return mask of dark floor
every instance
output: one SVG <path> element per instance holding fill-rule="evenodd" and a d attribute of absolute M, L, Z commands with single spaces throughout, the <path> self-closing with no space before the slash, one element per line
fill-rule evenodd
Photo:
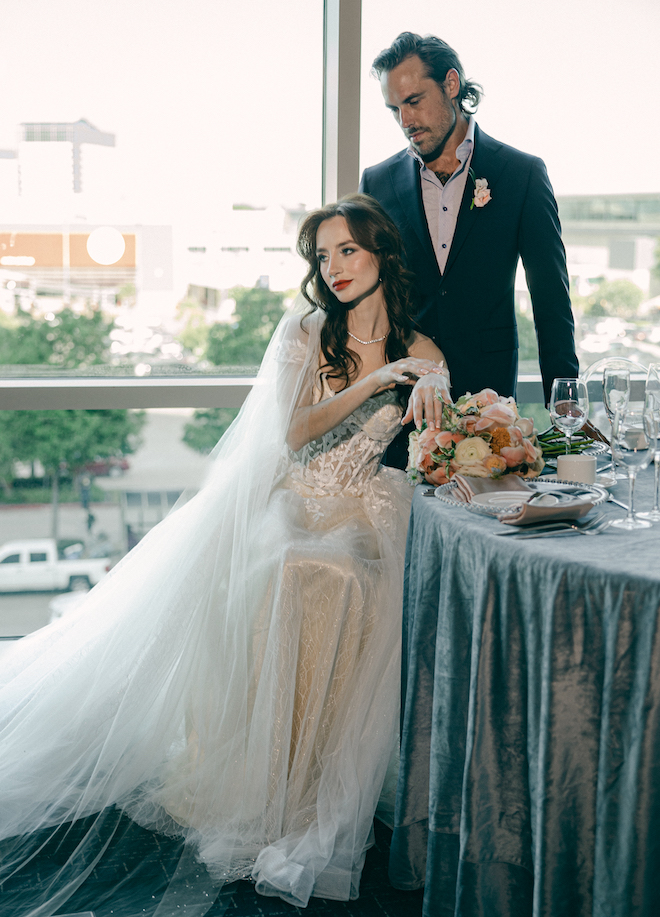
<path fill-rule="evenodd" d="M 126 917 L 153 910 L 153 891 L 168 884 L 181 852 L 181 843 L 144 830 L 119 813 L 109 815 L 97 828 L 101 842 L 103 833 L 112 838 L 110 846 L 82 888 L 57 912 L 58 916 L 85 917 Z M 375 822 L 375 845 L 369 850 L 363 872 L 359 898 L 351 902 L 337 902 L 312 897 L 307 908 L 300 909 L 275 898 L 258 895 L 249 881 L 242 881 L 226 887 L 209 912 L 206 917 L 293 917 L 298 914 L 308 917 L 418 917 L 422 910 L 422 892 L 400 892 L 390 885 L 387 873 L 391 831 L 380 823 Z M 0 887 L 2 917 L 16 917 L 25 913 L 24 902 L 20 903 L 21 890 L 43 887 L 46 874 L 69 854 L 80 836 L 91 827 L 91 820 L 78 823 L 79 831 L 69 829 L 50 839 L 26 869 Z"/>

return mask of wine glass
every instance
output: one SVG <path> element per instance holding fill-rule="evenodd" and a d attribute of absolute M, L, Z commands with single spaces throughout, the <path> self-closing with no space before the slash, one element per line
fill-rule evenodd
<path fill-rule="evenodd" d="M 612 452 L 617 461 L 627 469 L 629 481 L 629 496 L 627 517 L 616 520 L 611 525 L 627 530 L 631 530 L 650 527 L 652 522 L 634 515 L 634 486 L 637 473 L 648 466 L 655 453 L 657 438 L 657 427 L 653 412 L 647 408 L 640 411 L 624 406 L 615 412 L 613 423 L 612 440 Z"/>
<path fill-rule="evenodd" d="M 645 407 L 653 413 L 658 436 L 660 436 L 660 363 L 651 363 L 647 370 Z M 639 516 L 652 522 L 660 522 L 660 439 L 656 438 L 654 454 L 654 501 L 652 510 L 639 513 Z"/>
<path fill-rule="evenodd" d="M 619 363 L 614 362 L 610 364 L 606 364 L 603 369 L 603 404 L 609 420 L 612 425 L 616 410 L 628 404 L 630 397 L 630 370 Z M 627 473 L 617 470 L 615 462 L 614 474 L 617 479 L 624 479 L 628 478 Z"/>
<path fill-rule="evenodd" d="M 572 435 L 582 428 L 588 417 L 589 405 L 587 387 L 584 381 L 574 378 L 558 378 L 553 381 L 552 386 L 549 406 L 550 416 L 553 423 L 567 437 L 566 453 L 570 453 Z"/>

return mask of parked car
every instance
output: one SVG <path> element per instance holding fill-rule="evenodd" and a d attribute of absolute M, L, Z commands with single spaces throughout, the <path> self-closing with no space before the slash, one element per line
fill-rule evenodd
<path fill-rule="evenodd" d="M 82 552 L 77 545 L 68 547 L 62 557 L 59 553 L 56 542 L 52 539 L 31 539 L 5 543 L 0 548 L 0 592 L 78 590 L 87 590 L 97 583 L 110 570 L 110 561 L 106 558 L 87 558 L 80 556 Z"/>
<path fill-rule="evenodd" d="M 49 623 L 59 619 L 79 607 L 84 602 L 87 595 L 87 591 L 80 591 L 66 592 L 55 596 L 48 602 Z"/>

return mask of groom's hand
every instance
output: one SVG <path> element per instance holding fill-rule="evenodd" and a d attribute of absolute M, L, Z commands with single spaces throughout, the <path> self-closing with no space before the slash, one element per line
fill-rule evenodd
<path fill-rule="evenodd" d="M 443 373 L 428 373 L 420 378 L 416 383 L 410 397 L 406 413 L 402 419 L 402 424 L 408 424 L 412 419 L 419 430 L 425 417 L 430 429 L 441 429 L 443 403 L 453 403 L 449 391 L 449 381 L 447 375 Z"/>

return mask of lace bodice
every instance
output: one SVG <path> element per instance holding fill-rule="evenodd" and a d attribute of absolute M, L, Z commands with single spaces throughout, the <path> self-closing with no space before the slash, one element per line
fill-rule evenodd
<path fill-rule="evenodd" d="M 359 496 L 368 482 L 377 473 L 381 459 L 387 447 L 399 431 L 402 412 L 395 391 L 389 390 L 369 398 L 340 424 L 317 440 L 311 442 L 296 453 L 290 453 L 290 464 L 287 484 L 302 494 L 317 495 L 335 495 L 348 492 Z M 322 388 L 315 391 L 314 403 L 333 397 L 334 393 L 323 376 L 321 382 Z"/>

